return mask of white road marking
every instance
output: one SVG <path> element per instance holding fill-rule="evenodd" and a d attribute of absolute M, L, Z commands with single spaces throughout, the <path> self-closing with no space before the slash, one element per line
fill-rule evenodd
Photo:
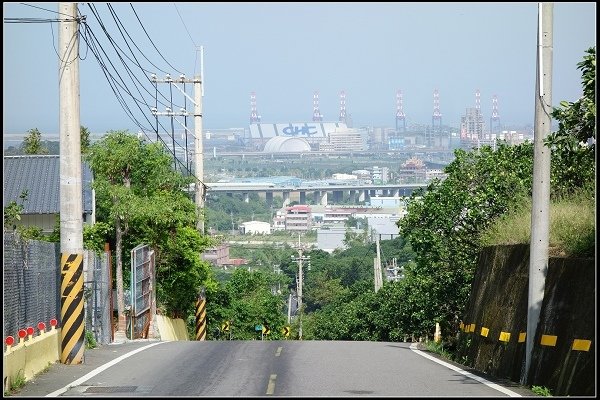
<path fill-rule="evenodd" d="M 282 349 L 282 347 L 278 347 L 278 348 L 275 355 L 276 357 L 280 356 Z"/>
<path fill-rule="evenodd" d="M 470 378 L 480 382 L 494 389 L 504 393 L 511 397 L 523 397 L 517 393 L 503 387 L 497 384 L 495 384 L 483 378 L 463 370 L 453 365 L 438 359 L 428 354 L 417 349 L 417 344 L 412 342 L 410 349 L 418 354 L 431 360 L 439 364 L 451 369 L 464 375 Z"/>
<path fill-rule="evenodd" d="M 44 397 L 56 397 L 72 388 L 81 384 L 98 374 L 104 371 L 112 366 L 129 357 L 148 348 L 152 347 L 165 342 L 156 342 L 132 351 L 121 356 L 97 368 L 80 378 L 72 382 L 64 387 L 53 392 Z"/>
<path fill-rule="evenodd" d="M 270 374 L 270 379 L 268 385 L 266 394 L 272 394 L 274 393 L 275 385 L 275 380 L 277 376 L 276 374 L 272 374 L 271 376 Z"/>

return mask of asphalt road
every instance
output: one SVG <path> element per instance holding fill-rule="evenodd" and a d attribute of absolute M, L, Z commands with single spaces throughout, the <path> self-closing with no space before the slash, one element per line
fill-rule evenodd
<path fill-rule="evenodd" d="M 91 350 L 86 350 L 83 364 L 73 365 L 55 364 L 26 384 L 14 397 L 72 396 L 129 397 L 151 396 L 170 397 L 192 396 L 199 397 L 332 397 L 476 397 L 535 396 L 532 391 L 510 382 L 493 382 L 424 351 L 416 349 L 416 344 L 383 342 L 310 341 L 181 341 L 177 342 L 137 341 L 105 346 Z"/>

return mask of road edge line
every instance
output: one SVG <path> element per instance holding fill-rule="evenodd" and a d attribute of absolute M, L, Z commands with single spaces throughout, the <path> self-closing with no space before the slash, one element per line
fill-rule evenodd
<path fill-rule="evenodd" d="M 451 364 L 443 361 L 420 350 L 418 350 L 416 343 L 411 343 L 410 349 L 414 352 L 439 364 L 462 374 L 469 378 L 473 379 L 505 394 L 511 397 L 521 397 L 523 396 L 506 388 L 500 385 L 491 382 L 479 376 L 473 374 Z"/>
<path fill-rule="evenodd" d="M 142 347 L 120 356 L 117 358 L 93 370 L 82 377 L 53 392 L 43 397 L 56 397 L 65 392 L 71 388 L 77 386 L 114 365 L 127 358 L 135 354 L 153 346 L 167 342 L 159 342 L 153 343 L 146 346 Z"/>

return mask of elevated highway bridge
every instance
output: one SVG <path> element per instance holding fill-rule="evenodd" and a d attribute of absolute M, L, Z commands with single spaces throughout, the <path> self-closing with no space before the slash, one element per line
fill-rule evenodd
<path fill-rule="evenodd" d="M 416 189 L 428 187 L 426 183 L 410 184 L 401 184 L 397 183 L 391 184 L 342 184 L 338 185 L 325 183 L 321 184 L 303 184 L 296 186 L 282 186 L 267 183 L 217 182 L 215 183 L 205 183 L 207 187 L 207 194 L 214 193 L 225 193 L 229 196 L 236 194 L 242 194 L 244 201 L 249 202 L 251 193 L 257 193 L 260 197 L 264 197 L 268 205 L 272 203 L 274 194 L 281 195 L 284 205 L 290 202 L 290 196 L 298 198 L 300 204 L 306 204 L 306 196 L 307 192 L 314 194 L 314 199 L 319 199 L 319 204 L 327 206 L 330 192 L 333 204 L 343 203 L 344 198 L 349 198 L 352 203 L 358 204 L 367 201 L 376 196 L 389 197 L 409 197 Z"/>

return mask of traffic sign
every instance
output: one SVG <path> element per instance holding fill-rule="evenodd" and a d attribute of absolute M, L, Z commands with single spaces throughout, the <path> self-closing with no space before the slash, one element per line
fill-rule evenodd
<path fill-rule="evenodd" d="M 265 334 L 270 334 L 270 328 L 268 326 L 264 326 L 262 329 L 262 333 Z"/>
<path fill-rule="evenodd" d="M 286 337 L 288 337 L 290 333 L 290 329 L 291 330 L 289 326 L 285 326 L 282 331 L 283 335 Z"/>
<path fill-rule="evenodd" d="M 223 322 L 221 326 L 223 332 L 229 332 L 230 328 L 230 321 L 227 320 Z"/>
<path fill-rule="evenodd" d="M 255 325 L 255 331 L 262 331 L 263 327 L 262 325 Z"/>

